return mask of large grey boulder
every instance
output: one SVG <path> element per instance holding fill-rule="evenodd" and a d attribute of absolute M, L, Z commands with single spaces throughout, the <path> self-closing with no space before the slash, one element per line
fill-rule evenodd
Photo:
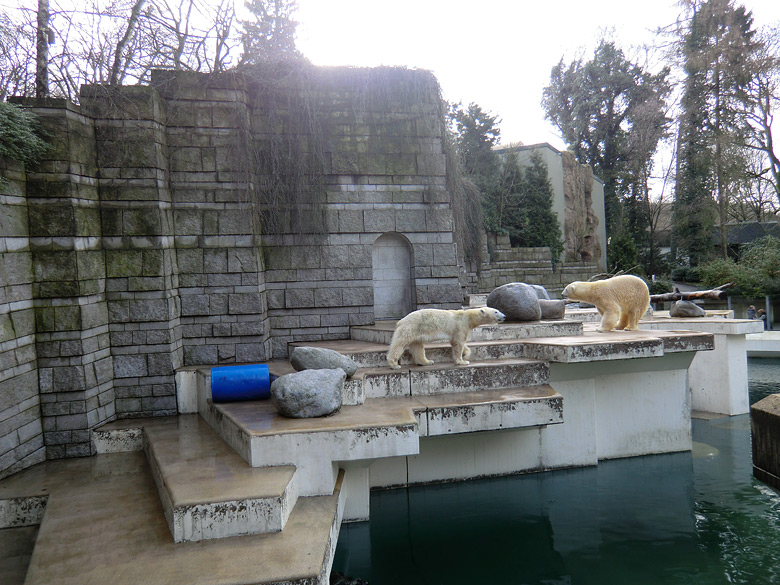
<path fill-rule="evenodd" d="M 702 317 L 706 316 L 706 311 L 696 304 L 689 301 L 680 300 L 674 303 L 671 307 L 669 313 L 671 317 Z"/>
<path fill-rule="evenodd" d="M 488 296 L 486 302 L 487 306 L 497 309 L 505 315 L 507 321 L 539 321 L 542 315 L 538 296 L 536 290 L 530 285 L 523 283 L 508 283 L 493 290 Z"/>
<path fill-rule="evenodd" d="M 309 418 L 325 416 L 336 412 L 342 405 L 342 393 L 346 374 L 341 368 L 336 369 L 310 369 L 281 376 L 272 382 L 270 389 L 272 403 L 283 416 L 294 418 Z"/>
<path fill-rule="evenodd" d="M 541 311 L 541 318 L 545 320 L 559 320 L 564 318 L 565 312 L 565 302 L 562 300 L 549 300 L 540 298 L 539 303 Z"/>
<path fill-rule="evenodd" d="M 532 284 L 533 285 L 527 285 L 532 287 L 536 293 L 538 298 L 541 300 L 550 300 L 549 294 L 544 286 Z"/>
<path fill-rule="evenodd" d="M 341 369 L 345 371 L 347 377 L 351 377 L 356 371 L 358 366 L 354 360 L 334 350 L 324 348 L 312 347 L 296 347 L 293 351 L 290 357 L 290 364 L 298 371 L 313 369 Z"/>

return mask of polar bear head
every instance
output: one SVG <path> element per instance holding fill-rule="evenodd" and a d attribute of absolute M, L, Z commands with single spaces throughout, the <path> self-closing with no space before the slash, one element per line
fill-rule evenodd
<path fill-rule="evenodd" d="M 580 285 L 585 284 L 580 281 L 576 281 L 571 283 L 564 288 L 562 292 L 562 297 L 566 298 L 570 300 L 582 300 L 578 298 Z"/>
<path fill-rule="evenodd" d="M 495 324 L 503 322 L 506 318 L 504 314 L 496 309 L 489 307 L 480 307 L 482 308 L 469 309 L 467 312 L 471 320 L 474 325 Z"/>

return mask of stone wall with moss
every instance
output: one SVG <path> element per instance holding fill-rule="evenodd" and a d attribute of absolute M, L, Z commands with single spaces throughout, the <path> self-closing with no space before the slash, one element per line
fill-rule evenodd
<path fill-rule="evenodd" d="M 90 455 L 90 430 L 113 418 L 175 414 L 175 371 L 182 366 L 257 362 L 286 357 L 289 342 L 348 338 L 350 326 L 374 322 L 373 243 L 384 234 L 398 234 L 411 246 L 413 307 L 458 308 L 463 302 L 442 140 L 443 118 L 436 80 L 429 73 L 396 69 L 306 68 L 298 70 L 250 71 L 217 76 L 156 71 L 149 87 L 84 86 L 78 105 L 52 99 L 22 101 L 38 114 L 53 146 L 36 169 L 4 164 L 0 236 L 4 276 L 0 289 L 0 357 L 3 361 L 0 397 L 0 474 L 7 474 L 38 459 Z"/>
<path fill-rule="evenodd" d="M 0 158 L 0 172 L 4 180 L 0 182 L 0 294 L 0 478 L 43 460 L 45 455 L 38 381 L 33 292 L 33 276 L 29 234 L 25 176 L 24 169 L 18 163 Z"/>

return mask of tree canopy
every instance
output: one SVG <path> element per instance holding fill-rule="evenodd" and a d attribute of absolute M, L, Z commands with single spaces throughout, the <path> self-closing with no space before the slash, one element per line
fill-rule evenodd
<path fill-rule="evenodd" d="M 654 74 L 627 59 L 622 51 L 614 42 L 602 39 L 590 60 L 576 59 L 567 64 L 562 60 L 551 70 L 550 84 L 544 89 L 542 104 L 548 118 L 560 131 L 564 139 L 580 163 L 588 164 L 604 182 L 605 200 L 606 230 L 608 238 L 623 230 L 623 222 L 621 200 L 628 197 L 647 198 L 646 180 L 658 143 L 664 135 L 670 121 L 666 115 L 666 100 L 670 91 L 668 67 Z"/>
<path fill-rule="evenodd" d="M 241 60 L 246 63 L 254 63 L 260 61 L 270 61 L 301 57 L 295 43 L 295 36 L 298 23 L 294 19 L 294 15 L 297 10 L 297 2 L 293 0 L 246 0 L 245 5 L 253 18 L 243 22 L 244 32 L 242 38 L 244 52 Z"/>

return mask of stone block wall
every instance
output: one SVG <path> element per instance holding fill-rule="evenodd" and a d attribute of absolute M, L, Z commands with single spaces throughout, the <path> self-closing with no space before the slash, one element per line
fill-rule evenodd
<path fill-rule="evenodd" d="M 81 107 L 93 119 L 98 189 L 100 201 L 102 247 L 105 259 L 105 291 L 116 414 L 121 417 L 176 413 L 174 370 L 182 365 L 178 291 L 165 127 L 165 104 L 155 92 L 145 87 L 106 88 L 99 86 L 86 86 L 81 91 Z"/>
<path fill-rule="evenodd" d="M 453 232 L 453 218 L 445 182 L 446 166 L 442 143 L 442 121 L 435 80 L 424 72 L 373 70 L 325 70 L 316 85 L 322 92 L 318 106 L 323 133 L 328 138 L 324 146 L 326 202 L 323 207 L 325 234 L 264 234 L 265 271 L 273 357 L 286 357 L 288 342 L 347 338 L 350 326 L 373 323 L 375 315 L 373 245 L 384 234 L 399 234 L 408 243 L 411 252 L 412 308 L 430 307 L 457 308 L 463 303 Z"/>
<path fill-rule="evenodd" d="M 522 282 L 530 284 L 538 284 L 544 286 L 551 295 L 557 297 L 564 287 L 571 282 L 578 280 L 588 280 L 593 276 L 602 272 L 596 263 L 566 261 L 553 266 L 550 249 L 546 247 L 530 248 L 511 247 L 509 237 L 483 234 L 483 247 L 482 256 L 484 260 L 478 271 L 475 265 L 465 274 L 466 288 L 475 293 L 489 293 L 498 286 L 513 282 Z"/>
<path fill-rule="evenodd" d="M 350 326 L 373 323 L 377 301 L 373 292 L 387 267 L 377 266 L 376 241 L 408 255 L 408 297 L 398 306 L 456 308 L 463 302 L 442 142 L 443 121 L 437 83 L 430 73 L 383 68 L 376 70 L 311 68 L 303 84 L 290 84 L 284 75 L 269 85 L 258 75 L 207 76 L 180 72 L 156 72 L 149 87 L 84 86 L 78 106 L 61 100 L 19 100 L 38 114 L 53 146 L 37 168 L 27 170 L 4 160 L 0 232 L 3 278 L 0 282 L 0 474 L 7 474 L 41 459 L 90 455 L 90 429 L 116 417 L 165 415 L 176 413 L 174 371 L 186 365 L 258 362 L 287 356 L 288 342 L 348 338 Z M 295 166 L 297 157 L 318 162 L 312 185 L 297 184 L 287 198 L 270 198 L 282 149 L 294 146 L 284 164 Z M 269 214 L 296 215 L 304 222 L 266 231 L 260 227 Z M 317 189 L 318 196 L 302 206 L 301 189 Z"/>
<path fill-rule="evenodd" d="M 179 298 L 181 302 L 181 329 L 182 361 L 184 365 L 256 362 L 268 359 L 268 332 L 263 266 L 260 246 L 261 238 L 250 203 L 250 193 L 253 186 L 241 155 L 246 145 L 242 131 L 249 123 L 250 111 L 246 86 L 236 77 L 208 78 L 202 75 L 159 71 L 153 75 L 153 86 L 164 102 L 166 111 L 164 129 L 169 165 L 172 218 L 172 242 L 175 248 Z"/>
<path fill-rule="evenodd" d="M 0 183 L 0 302 L 0 478 L 41 461 L 45 458 L 45 454 L 38 383 L 34 307 L 32 289 L 32 274 L 25 175 L 22 166 L 0 158 L 0 172 L 6 180 Z"/>
<path fill-rule="evenodd" d="M 48 135 L 53 137 L 52 146 L 37 169 L 27 174 L 27 198 L 32 265 L 38 376 L 44 437 L 48 458 L 91 455 L 90 428 L 115 417 L 114 393 L 106 298 L 105 257 L 101 238 L 102 234 L 92 121 L 79 107 L 61 100 L 41 100 L 35 102 L 36 110 Z"/>

